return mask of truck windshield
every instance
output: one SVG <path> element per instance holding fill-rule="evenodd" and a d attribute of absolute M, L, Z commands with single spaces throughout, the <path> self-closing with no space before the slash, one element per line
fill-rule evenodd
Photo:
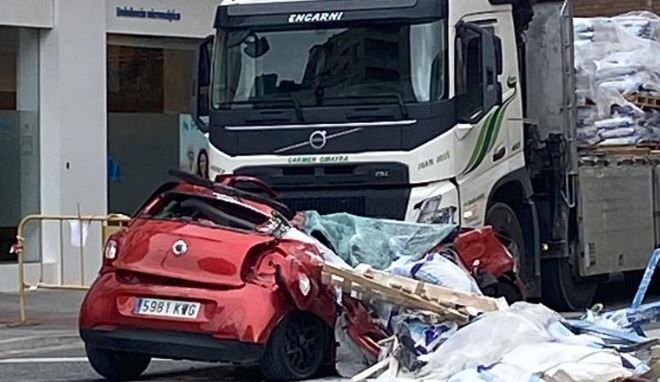
<path fill-rule="evenodd" d="M 445 19 L 421 24 L 388 24 L 332 29 L 313 29 L 273 31 L 243 29 L 217 32 L 214 59 L 212 103 L 215 109 L 236 104 L 248 104 L 281 99 L 292 100 L 301 106 L 337 105 L 361 103 L 372 96 L 381 101 L 387 96 L 409 103 L 416 103 L 434 101 L 445 97 L 445 61 L 447 47 Z"/>

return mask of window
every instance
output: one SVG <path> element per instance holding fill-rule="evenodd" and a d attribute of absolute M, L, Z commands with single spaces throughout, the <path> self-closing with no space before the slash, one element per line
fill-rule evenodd
<path fill-rule="evenodd" d="M 159 46 L 159 41 L 149 38 L 143 38 L 138 41 L 112 35 L 107 50 L 108 95 L 108 112 L 121 112 L 134 113 L 138 112 L 155 113 L 191 113 L 193 67 L 195 43 L 190 43 L 162 44 L 166 46 Z"/>
<path fill-rule="evenodd" d="M 231 103 L 260 102 L 279 100 L 292 100 L 303 107 L 333 104 L 350 104 L 355 101 L 355 97 L 366 98 L 394 94 L 407 103 L 418 103 L 436 101 L 445 97 L 446 20 L 436 20 L 431 22 L 416 24 L 397 23 L 327 29 L 267 30 L 233 29 L 228 31 L 220 30 L 216 38 L 214 53 L 212 95 L 213 108 L 219 108 Z"/>
<path fill-rule="evenodd" d="M 0 188 L 0 262 L 15 261 L 17 256 L 8 252 L 15 239 L 17 226 L 21 218 L 26 215 L 40 212 L 39 171 L 39 134 L 38 93 L 39 89 L 38 30 L 26 28 L 0 27 L 0 172 L 5 182 Z M 28 225 L 23 234 L 28 242 L 39 243 L 38 225 Z M 24 254 L 26 261 L 36 261 L 39 256 L 39 245 L 27 246 Z"/>
<path fill-rule="evenodd" d="M 497 79 L 497 75 L 502 73 L 501 44 L 500 40 L 496 37 L 492 26 L 483 27 L 476 24 L 466 23 L 459 26 L 456 41 L 456 58 L 455 62 L 456 80 L 455 86 L 457 114 L 460 120 L 467 122 L 476 122 L 493 107 L 501 103 L 501 86 Z"/>
<path fill-rule="evenodd" d="M 462 116 L 471 116 L 476 114 L 482 109 L 484 85 L 483 80 L 482 41 L 479 35 L 473 31 L 469 30 L 457 40 L 456 81 L 456 96 L 461 98 L 458 114 Z"/>

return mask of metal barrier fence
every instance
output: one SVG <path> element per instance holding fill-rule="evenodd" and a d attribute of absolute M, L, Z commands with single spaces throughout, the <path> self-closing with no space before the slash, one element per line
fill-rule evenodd
<path fill-rule="evenodd" d="M 95 256 L 102 256 L 103 249 L 108 236 L 117 231 L 131 219 L 127 216 L 119 214 L 111 214 L 106 216 L 96 215 L 81 216 L 77 215 L 43 215 L 35 214 L 26 216 L 20 222 L 17 229 L 17 242 L 12 248 L 12 252 L 16 253 L 18 264 L 19 302 L 20 321 L 9 326 L 19 326 L 28 324 L 27 315 L 27 290 L 46 289 L 85 290 L 89 288 L 85 283 L 85 233 L 84 224 L 101 223 L 102 233 L 102 238 L 100 251 L 94 253 Z M 39 222 L 43 231 L 43 222 L 59 222 L 59 249 L 57 262 L 59 263 L 59 284 L 44 283 L 44 266 L 43 249 L 41 245 L 42 238 L 39 242 L 39 276 L 37 282 L 32 284 L 26 282 L 24 250 L 30 244 L 25 241 L 24 234 L 27 223 Z M 79 234 L 79 259 L 80 267 L 79 284 L 65 284 L 64 229 L 66 222 L 77 222 Z"/>

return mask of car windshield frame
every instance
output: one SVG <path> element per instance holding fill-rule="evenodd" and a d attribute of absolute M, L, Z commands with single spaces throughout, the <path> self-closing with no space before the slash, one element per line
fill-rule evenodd
<path fill-rule="evenodd" d="M 380 23 L 368 25 L 329 26 L 289 29 L 221 29 L 217 30 L 213 52 L 210 105 L 213 110 L 231 109 L 236 105 L 243 104 L 255 108 L 270 106 L 277 108 L 275 103 L 285 101 L 302 107 L 339 106 L 373 103 L 383 103 L 383 97 L 398 96 L 407 104 L 421 104 L 448 99 L 448 34 L 446 17 L 412 23 L 408 22 Z M 351 64 L 357 56 L 358 64 Z M 291 59 L 291 55 L 301 58 Z"/>
<path fill-rule="evenodd" d="M 287 221 L 273 210 L 274 214 L 270 215 L 250 205 L 221 194 L 214 193 L 213 196 L 197 193 L 178 190 L 174 190 L 164 192 L 148 203 L 138 214 L 135 218 L 144 219 L 166 221 L 175 221 L 194 224 L 204 227 L 231 230 L 240 232 L 264 235 L 278 237 L 277 230 L 282 230 L 281 225 Z M 235 211 L 230 211 L 230 208 L 241 209 L 245 212 L 263 217 L 264 221 L 260 223 L 249 222 L 255 226 L 251 228 L 233 226 L 229 224 L 222 224 L 207 216 L 200 216 L 196 218 L 189 216 L 184 217 L 180 216 L 163 216 L 163 212 L 170 208 L 173 203 L 182 204 L 184 200 L 195 200 L 204 203 L 213 208 L 227 215 L 232 215 L 235 219 L 247 220 L 243 218 L 235 215 Z M 212 224 L 203 223 L 205 220 Z"/>

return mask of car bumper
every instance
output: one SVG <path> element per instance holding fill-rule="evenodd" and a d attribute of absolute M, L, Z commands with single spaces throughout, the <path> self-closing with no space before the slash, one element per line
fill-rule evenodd
<path fill-rule="evenodd" d="M 231 289 L 149 284 L 127 284 L 121 281 L 113 271 L 98 277 L 89 290 L 82 305 L 79 320 L 80 331 L 97 330 L 107 331 L 128 330 L 150 330 L 162 332 L 198 334 L 208 336 L 217 341 L 225 341 L 265 345 L 273 329 L 292 309 L 289 301 L 275 288 L 266 288 L 251 284 L 247 284 L 240 288 Z M 141 297 L 197 302 L 202 304 L 197 319 L 187 320 L 165 317 L 148 316 L 137 314 L 135 307 Z M 133 349 L 133 345 L 124 348 L 128 351 Z"/>
<path fill-rule="evenodd" d="M 126 351 L 130 349 L 131 352 L 147 354 L 155 357 L 216 362 L 233 362 L 243 364 L 252 364 L 258 362 L 262 357 L 265 351 L 265 345 L 244 343 L 236 341 L 224 340 L 218 340 L 210 335 L 198 333 L 189 333 L 140 329 L 119 329 L 111 330 L 89 329 L 80 329 L 80 335 L 86 344 L 100 348 L 121 351 Z"/>

